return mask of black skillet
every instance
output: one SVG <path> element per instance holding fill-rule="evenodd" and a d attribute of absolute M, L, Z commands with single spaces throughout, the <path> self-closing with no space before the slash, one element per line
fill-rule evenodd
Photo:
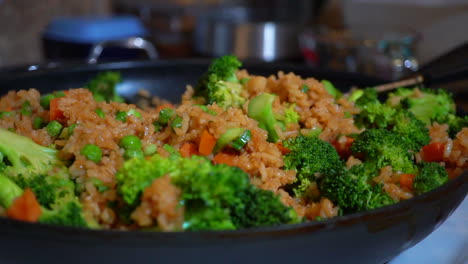
<path fill-rule="evenodd" d="M 234 231 L 170 233 L 108 231 L 88 230 L 38 224 L 32 224 L 0 218 L 0 263 L 181 263 L 339 263 L 385 263 L 426 237 L 452 213 L 466 196 L 468 189 L 468 170 L 462 175 L 436 190 L 410 200 L 376 210 L 339 217 L 330 220 L 293 225 Z M 81 87 L 98 72 L 104 70 L 117 70 L 122 73 L 123 83 L 118 87 L 119 93 L 131 99 L 139 89 L 147 89 L 153 94 L 176 102 L 187 84 L 193 84 L 205 70 L 208 65 L 206 61 L 158 61 L 154 62 L 127 62 L 67 67 L 31 67 L 30 71 L 18 69 L 0 73 L 0 90 L 3 95 L 7 90 L 36 88 L 43 92 L 49 92 L 53 90 Z M 266 64 L 244 65 L 251 72 L 257 74 L 272 74 L 278 70 L 293 71 L 305 77 L 311 76 L 321 79 L 328 79 L 342 89 L 347 89 L 353 85 L 363 87 L 378 84 L 379 80 L 360 75 L 316 70 L 297 66 Z"/>

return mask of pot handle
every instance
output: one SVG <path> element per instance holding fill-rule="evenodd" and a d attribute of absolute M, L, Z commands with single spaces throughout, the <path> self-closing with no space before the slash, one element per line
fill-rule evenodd
<path fill-rule="evenodd" d="M 105 41 L 97 43 L 93 45 L 88 56 L 87 61 L 90 64 L 96 64 L 98 61 L 103 51 L 107 47 L 119 47 L 131 49 L 140 49 L 145 51 L 150 60 L 158 59 L 158 53 L 155 47 L 152 43 L 145 39 L 140 37 L 131 37 L 125 39 L 109 41 Z"/>

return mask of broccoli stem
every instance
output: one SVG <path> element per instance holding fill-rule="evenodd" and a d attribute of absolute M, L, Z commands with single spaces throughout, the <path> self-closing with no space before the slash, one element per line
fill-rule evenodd
<path fill-rule="evenodd" d="M 279 140 L 279 136 L 276 130 L 277 121 L 276 120 L 273 113 L 272 105 L 274 101 L 276 96 L 272 94 L 264 93 L 259 95 L 251 100 L 248 106 L 248 116 L 254 119 L 259 122 L 259 127 L 267 131 L 268 133 L 268 142 L 276 142 Z"/>
<path fill-rule="evenodd" d="M 21 188 L 5 175 L 2 173 L 0 173 L 0 203 L 4 208 L 8 208 L 12 205 L 13 201 L 23 193 L 23 191 Z"/>

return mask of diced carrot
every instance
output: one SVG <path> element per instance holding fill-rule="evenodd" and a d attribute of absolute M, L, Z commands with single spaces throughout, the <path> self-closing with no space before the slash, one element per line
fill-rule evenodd
<path fill-rule="evenodd" d="M 195 144 L 194 144 L 190 142 L 186 142 L 180 147 L 179 151 L 183 158 L 184 157 L 189 157 L 193 155 L 196 155 L 198 152 L 196 147 Z"/>
<path fill-rule="evenodd" d="M 211 154 L 215 146 L 216 142 L 216 141 L 215 137 L 211 134 L 209 132 L 206 128 L 202 133 L 198 150 L 199 153 L 206 156 L 207 155 Z"/>
<path fill-rule="evenodd" d="M 277 142 L 276 145 L 282 154 L 283 155 L 287 154 L 291 152 L 291 150 L 283 145 L 282 142 Z"/>
<path fill-rule="evenodd" d="M 405 187 L 411 190 L 413 185 L 413 183 L 415 176 L 414 174 L 401 174 L 399 179 L 400 185 L 401 187 Z"/>
<path fill-rule="evenodd" d="M 428 145 L 427 145 L 422 148 L 422 159 L 427 162 L 439 162 L 443 160 L 445 145 L 446 144 L 438 142 L 434 142 Z"/>
<path fill-rule="evenodd" d="M 351 155 L 352 154 L 350 148 L 352 144 L 354 141 L 354 139 L 350 137 L 346 137 L 346 141 L 343 141 L 343 142 L 338 139 L 332 142 L 332 144 L 335 148 L 337 152 L 342 159 L 348 159 Z"/>
<path fill-rule="evenodd" d="M 15 199 L 10 207 L 7 209 L 6 214 L 9 218 L 30 222 L 37 222 L 41 214 L 41 208 L 34 194 L 31 189 L 27 188 L 23 193 L 23 194 Z"/>
<path fill-rule="evenodd" d="M 9 107 L 4 110 L 6 111 L 13 111 L 13 108 L 11 107 Z"/>
<path fill-rule="evenodd" d="M 159 113 L 162 109 L 169 108 L 175 109 L 175 106 L 169 103 L 164 104 L 160 105 L 156 108 L 156 112 Z"/>
<path fill-rule="evenodd" d="M 235 155 L 222 152 L 219 153 L 213 157 L 213 162 L 216 164 L 225 164 L 231 166 L 235 165 L 234 164 L 234 161 Z"/>
<path fill-rule="evenodd" d="M 59 102 L 62 98 L 63 97 L 58 97 L 60 98 L 54 98 L 50 100 L 50 106 L 49 117 L 49 121 L 55 120 L 61 123 L 64 123 L 66 120 L 64 113 L 58 108 Z"/>

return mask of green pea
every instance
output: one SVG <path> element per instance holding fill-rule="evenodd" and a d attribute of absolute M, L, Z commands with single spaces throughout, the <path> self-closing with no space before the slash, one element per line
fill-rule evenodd
<path fill-rule="evenodd" d="M 138 158 L 144 158 L 144 154 L 142 150 L 140 149 L 126 149 L 124 153 L 124 157 L 125 159 Z"/>
<path fill-rule="evenodd" d="M 45 125 L 45 121 L 40 117 L 34 117 L 33 122 L 33 128 L 36 129 L 40 129 L 44 127 Z"/>
<path fill-rule="evenodd" d="M 53 119 L 46 127 L 46 129 L 48 133 L 51 137 L 54 137 L 59 135 L 63 127 L 58 121 L 54 120 Z"/>
<path fill-rule="evenodd" d="M 162 125 L 167 125 L 168 122 L 172 119 L 175 114 L 175 110 L 171 108 L 168 107 L 163 109 L 159 112 L 159 117 L 158 122 Z"/>
<path fill-rule="evenodd" d="M 177 117 L 173 119 L 171 126 L 174 130 L 176 128 L 180 128 L 182 127 L 182 123 L 183 121 L 182 117 L 178 116 Z"/>
<path fill-rule="evenodd" d="M 96 163 L 98 163 L 101 161 L 102 157 L 102 150 L 97 145 L 91 144 L 87 144 L 82 148 L 80 153 L 87 158 L 87 159 Z"/>
<path fill-rule="evenodd" d="M 142 117 L 140 112 L 135 109 L 131 109 L 127 112 L 127 116 L 132 115 L 133 115 L 138 118 L 141 118 Z"/>
<path fill-rule="evenodd" d="M 126 116 L 127 116 L 126 112 L 120 111 L 119 110 L 116 114 L 115 119 L 120 121 L 122 122 L 126 122 Z"/>
<path fill-rule="evenodd" d="M 12 116 L 13 116 L 13 112 L 9 111 L 3 111 L 1 112 L 0 113 L 0 119 L 3 119 L 3 117 Z"/>
<path fill-rule="evenodd" d="M 22 105 L 21 112 L 22 115 L 25 116 L 31 116 L 32 112 L 32 108 L 30 102 L 26 100 Z"/>
<path fill-rule="evenodd" d="M 141 141 L 137 136 L 133 135 L 128 135 L 124 137 L 123 137 L 120 142 L 120 146 L 125 149 L 132 149 L 136 150 L 137 149 L 141 149 L 142 146 Z"/>
<path fill-rule="evenodd" d="M 45 109 L 49 109 L 50 107 L 50 101 L 56 97 L 52 94 L 48 94 L 43 96 L 40 99 L 40 105 Z"/>
<path fill-rule="evenodd" d="M 95 112 L 100 118 L 104 119 L 105 118 L 105 114 L 103 110 L 101 108 L 97 108 L 96 110 L 95 108 Z"/>
<path fill-rule="evenodd" d="M 156 153 L 157 149 L 157 146 L 154 144 L 150 144 L 145 147 L 144 147 L 143 151 L 145 156 L 150 156 Z"/>

